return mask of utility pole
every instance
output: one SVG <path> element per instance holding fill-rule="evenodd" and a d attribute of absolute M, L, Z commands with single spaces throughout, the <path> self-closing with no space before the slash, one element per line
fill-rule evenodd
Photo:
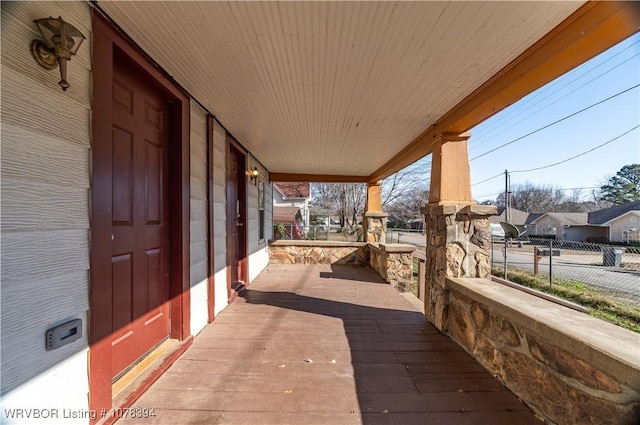
<path fill-rule="evenodd" d="M 510 204 L 510 176 L 508 172 L 509 171 L 505 169 L 505 191 L 504 195 L 505 203 L 505 221 L 509 223 L 511 223 Z"/>

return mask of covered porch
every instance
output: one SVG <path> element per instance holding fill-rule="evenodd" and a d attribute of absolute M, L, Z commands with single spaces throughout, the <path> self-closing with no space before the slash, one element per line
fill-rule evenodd
<path fill-rule="evenodd" d="M 387 284 L 374 270 L 366 266 L 317 264 L 313 265 L 270 264 L 241 296 L 200 333 L 192 345 L 173 365 L 131 408 L 131 412 L 148 412 L 157 415 L 144 420 L 149 424 L 417 424 L 539 424 L 539 420 L 527 407 L 458 345 L 428 322 L 419 305 Z M 121 425 L 140 423 L 139 417 L 118 420 Z"/>
<path fill-rule="evenodd" d="M 100 1 L 2 3 L 2 75 L 2 421 L 31 425 L 34 412 L 75 411 L 75 416 L 48 422 L 64 424 L 161 423 L 287 423 L 433 423 L 524 424 L 537 422 L 527 405 L 551 423 L 636 424 L 640 415 L 640 338 L 634 334 L 490 281 L 488 218 L 494 209 L 476 205 L 471 189 L 468 147 L 470 129 L 530 93 L 640 30 L 639 2 L 124 2 Z M 357 182 L 368 186 L 361 244 L 356 246 L 306 246 L 273 248 L 274 182 Z M 426 238 L 424 301 L 417 307 L 397 291 L 406 285 L 406 251 L 385 244 L 386 215 L 381 206 L 381 181 L 427 155 L 432 155 L 429 202 L 424 206 Z M 88 39 L 71 59 L 59 56 L 59 71 L 42 64 L 44 40 L 33 21 L 57 22 L 61 30 L 50 39 L 66 40 L 64 24 L 62 18 Z M 274 264 L 276 252 L 297 264 Z M 135 369 L 150 362 L 149 376 Z M 492 377 L 495 371 L 513 394 Z M 165 354 L 156 350 L 165 344 L 172 345 Z"/>

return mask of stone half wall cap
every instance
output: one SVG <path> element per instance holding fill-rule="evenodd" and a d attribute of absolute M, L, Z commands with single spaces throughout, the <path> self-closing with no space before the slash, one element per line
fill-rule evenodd
<path fill-rule="evenodd" d="M 471 218 L 484 218 L 488 216 L 495 215 L 497 214 L 497 206 L 491 205 L 467 205 L 460 210 L 458 214 L 463 215 L 467 215 Z"/>
<path fill-rule="evenodd" d="M 427 205 L 421 208 L 421 213 L 427 215 L 452 215 L 456 214 L 461 215 L 466 215 L 472 218 L 483 218 L 497 214 L 497 207 L 492 205 Z"/>
<path fill-rule="evenodd" d="M 378 218 L 384 218 L 388 217 L 389 214 L 381 211 L 366 211 L 364 215 L 365 217 Z"/>
<path fill-rule="evenodd" d="M 388 253 L 411 253 L 417 249 L 414 245 L 406 244 L 388 243 L 390 244 L 384 243 L 380 243 L 379 246 L 380 249 Z"/>
<path fill-rule="evenodd" d="M 366 242 L 333 241 L 312 240 L 269 240 L 268 246 L 273 247 L 301 246 L 306 247 L 327 247 L 331 248 L 336 247 L 360 247 L 367 246 Z"/>

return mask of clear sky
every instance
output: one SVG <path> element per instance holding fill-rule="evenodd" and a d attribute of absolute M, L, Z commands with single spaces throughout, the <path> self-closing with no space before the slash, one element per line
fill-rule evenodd
<path fill-rule="evenodd" d="M 630 88 L 640 84 L 640 33 L 628 39 L 536 91 L 472 129 L 469 150 L 473 197 L 479 202 L 495 198 L 499 192 L 504 191 L 504 175 L 479 183 L 505 171 L 526 170 L 546 166 L 578 155 L 628 132 L 627 134 L 591 152 L 562 164 L 541 170 L 511 174 L 511 186 L 527 182 L 550 185 L 565 189 L 599 187 L 625 164 L 640 163 L 640 128 L 627 132 L 640 124 L 640 87 L 635 88 L 491 153 L 486 152 L 508 143 Z M 581 192 L 583 200 L 590 200 L 592 189 L 586 189 Z"/>

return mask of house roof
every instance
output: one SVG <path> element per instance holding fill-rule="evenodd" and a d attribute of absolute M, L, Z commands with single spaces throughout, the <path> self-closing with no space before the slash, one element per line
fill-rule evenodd
<path fill-rule="evenodd" d="M 510 212 L 511 216 L 510 222 L 514 225 L 521 226 L 527 225 L 531 223 L 542 215 L 544 213 L 531 213 L 512 208 Z M 490 217 L 490 222 L 495 223 L 499 223 L 505 220 L 505 207 L 499 207 L 498 214 Z"/>
<path fill-rule="evenodd" d="M 591 224 L 604 224 L 609 222 L 631 211 L 640 211 L 640 201 L 637 201 L 629 203 L 615 206 L 609 208 L 603 209 L 589 213 L 588 222 Z"/>
<path fill-rule="evenodd" d="M 302 221 L 302 218 L 299 207 L 277 206 L 273 206 L 273 225 L 282 224 L 296 224 L 296 222 Z"/>
<path fill-rule="evenodd" d="M 544 217 L 551 217 L 559 222 L 564 225 L 571 226 L 583 226 L 588 225 L 588 213 L 582 213 L 574 212 L 576 213 L 556 212 L 552 212 L 550 213 L 546 213 L 532 221 L 536 222 Z"/>
<path fill-rule="evenodd" d="M 91 3 L 116 23 L 130 38 L 225 127 L 270 173 L 271 181 L 351 181 L 374 182 L 388 176 L 432 152 L 438 137 L 445 132 L 460 134 L 562 74 L 638 31 L 635 2 L 508 2 L 465 1 L 457 2 L 322 2 L 240 2 L 100 1 Z"/>
<path fill-rule="evenodd" d="M 290 199 L 297 198 L 304 199 L 310 197 L 310 183 L 296 182 L 282 182 L 280 183 L 274 183 L 276 188 L 283 194 L 285 198 Z"/>

